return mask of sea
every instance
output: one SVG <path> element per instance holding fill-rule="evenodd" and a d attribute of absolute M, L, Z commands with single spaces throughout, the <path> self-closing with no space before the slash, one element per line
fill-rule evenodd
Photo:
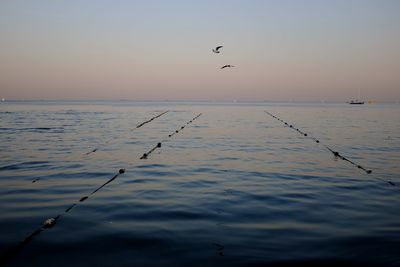
<path fill-rule="evenodd" d="M 9 266 L 322 266 L 400 266 L 400 104 L 294 103 L 259 102 L 255 103 L 223 102 L 121 101 L 0 101 L 0 265 Z"/>

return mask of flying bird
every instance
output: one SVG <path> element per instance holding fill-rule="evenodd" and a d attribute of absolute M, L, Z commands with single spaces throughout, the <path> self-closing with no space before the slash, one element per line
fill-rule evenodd
<path fill-rule="evenodd" d="M 229 65 L 225 65 L 220 68 L 221 69 L 227 68 L 236 67 L 232 65 L 227 64 Z"/>
<path fill-rule="evenodd" d="M 223 47 L 224 46 L 218 46 L 214 49 L 211 50 L 215 53 L 220 53 L 219 49 Z"/>

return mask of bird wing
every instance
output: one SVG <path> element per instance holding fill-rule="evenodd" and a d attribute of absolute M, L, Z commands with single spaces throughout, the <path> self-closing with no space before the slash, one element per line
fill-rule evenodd
<path fill-rule="evenodd" d="M 222 66 L 220 69 L 223 69 L 229 66 L 227 65 Z"/>
<path fill-rule="evenodd" d="M 217 51 L 224 46 L 217 46 L 216 49 Z"/>

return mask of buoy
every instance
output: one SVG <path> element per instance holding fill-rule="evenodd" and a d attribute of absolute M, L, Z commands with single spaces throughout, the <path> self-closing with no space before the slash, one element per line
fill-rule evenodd
<path fill-rule="evenodd" d="M 56 223 L 56 219 L 52 218 L 48 218 L 50 219 L 46 219 L 43 224 L 44 229 L 45 228 L 49 228 L 53 227 Z"/>

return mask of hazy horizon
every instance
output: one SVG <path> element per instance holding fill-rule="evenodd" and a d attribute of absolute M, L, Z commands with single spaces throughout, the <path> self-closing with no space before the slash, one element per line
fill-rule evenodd
<path fill-rule="evenodd" d="M 20 100 L 58 99 L 75 100 L 115 100 L 119 99 L 142 100 L 259 101 L 347 101 L 357 98 L 360 90 L 360 98 L 364 100 L 387 101 L 400 101 L 400 2 L 395 0 L 379 1 L 275 1 L 110 1 L 83 2 L 79 1 L 0 1 L 0 98 Z M 210 50 L 218 45 L 224 45 L 220 54 L 215 54 Z M 221 65 L 231 64 L 237 67 L 220 70 Z"/>

